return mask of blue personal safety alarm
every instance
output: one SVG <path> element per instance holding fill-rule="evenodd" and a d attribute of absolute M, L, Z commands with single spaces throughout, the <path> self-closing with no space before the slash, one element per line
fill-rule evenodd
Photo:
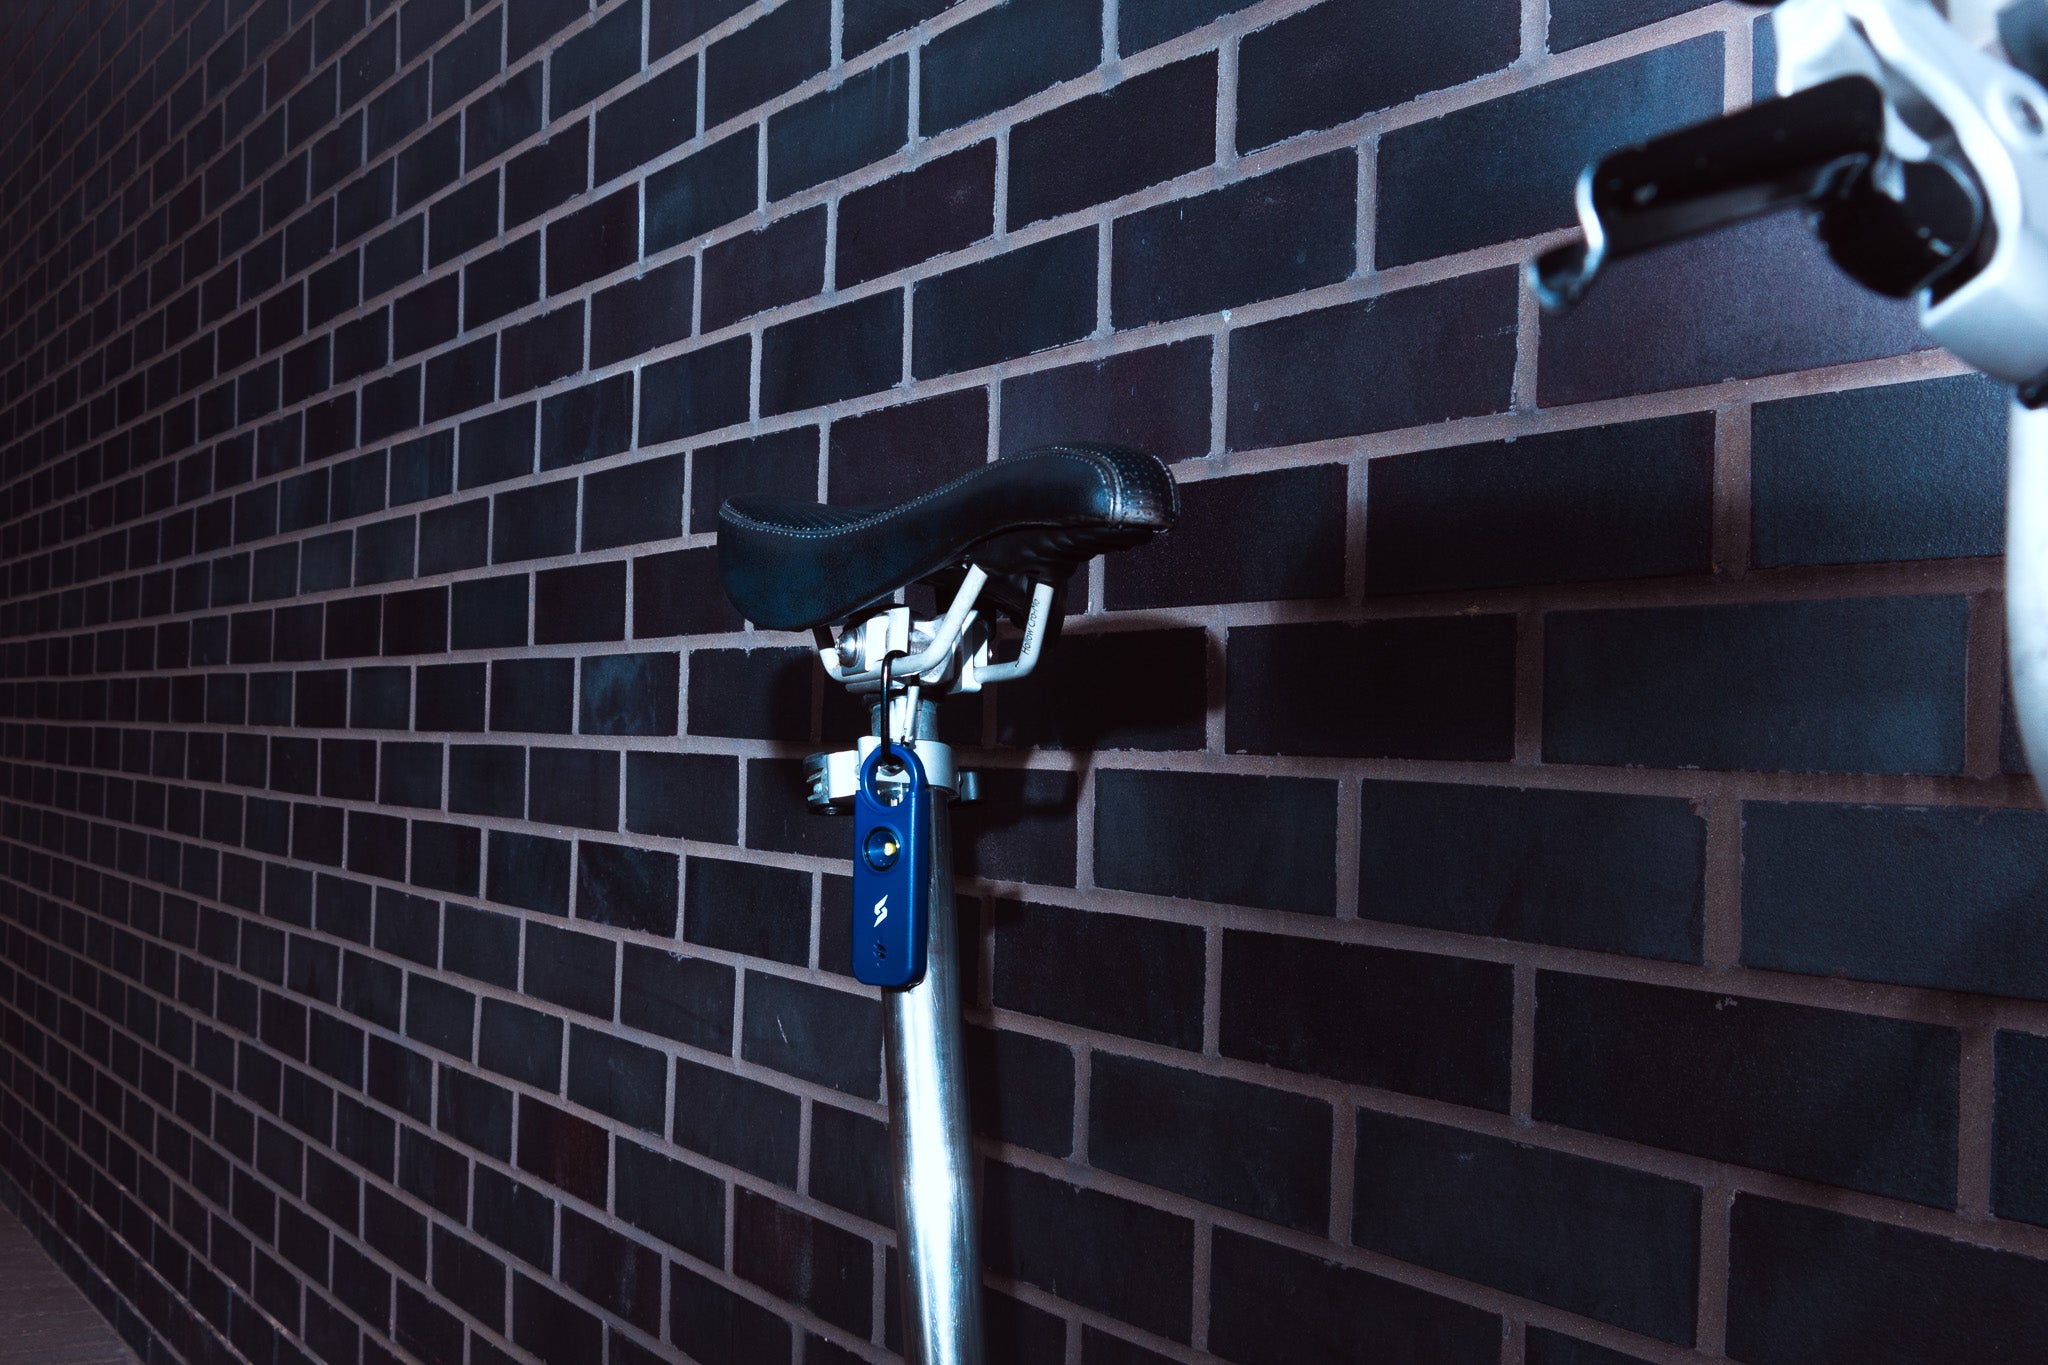
<path fill-rule="evenodd" d="M 899 744 L 879 746 L 862 764 L 854 802 L 853 973 L 863 983 L 899 990 L 916 985 L 926 973 L 931 865 L 931 786 L 913 750 Z"/>

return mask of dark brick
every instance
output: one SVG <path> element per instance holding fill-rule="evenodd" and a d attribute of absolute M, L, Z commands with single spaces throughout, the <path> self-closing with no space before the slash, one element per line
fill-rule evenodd
<path fill-rule="evenodd" d="M 809 650 L 696 650 L 690 656 L 689 729 L 692 735 L 746 738 L 788 738 L 808 734 L 813 662 Z"/>
<path fill-rule="evenodd" d="M 1508 616 L 1466 616 L 1233 629 L 1230 633 L 1225 749 L 1234 752 L 1504 760 L 1512 749 L 1514 621 Z"/>
<path fill-rule="evenodd" d="M 524 223 L 582 193 L 589 186 L 588 123 L 579 121 L 515 157 L 507 166 L 505 176 L 505 217 L 508 230 Z"/>
<path fill-rule="evenodd" d="M 541 234 L 534 231 L 503 248 L 475 260 L 463 269 L 465 304 L 463 326 L 473 329 L 539 300 Z"/>
<path fill-rule="evenodd" d="M 390 453 L 389 500 L 393 507 L 447 494 L 452 487 L 453 441 L 451 433 L 445 431 L 396 444 Z"/>
<path fill-rule="evenodd" d="M 1320 1233 L 1328 1224 L 1330 1154 L 1333 1118 L 1328 1102 L 1130 1058 L 1098 1053 L 1092 1067 L 1089 1151 L 1092 1166 L 1302 1231 Z"/>
<path fill-rule="evenodd" d="M 395 171 L 395 196 L 397 211 L 402 212 L 430 198 L 457 178 L 460 169 L 461 149 L 460 128 L 454 121 L 448 121 L 434 127 L 398 152 Z"/>
<path fill-rule="evenodd" d="M 1975 375 L 1807 396 L 1756 405 L 1751 424 L 1752 556 L 1757 565 L 1880 562 L 1999 554 L 2004 544 L 2005 494 L 2003 470 L 2009 402 L 2004 388 Z"/>
<path fill-rule="evenodd" d="M 410 291 L 392 304 L 393 328 L 392 358 L 400 359 L 452 339 L 458 332 L 459 279 L 452 274 Z"/>
<path fill-rule="evenodd" d="M 1544 756 L 1546 761 L 1744 769 L 1956 773 L 1962 766 L 1963 677 L 1968 605 L 1958 597 L 1907 597 L 1551 614 L 1546 627 Z"/>
<path fill-rule="evenodd" d="M 908 143 L 909 58 L 902 55 L 846 78 L 842 84 L 769 117 L 767 140 L 767 196 L 771 201 L 846 174 L 887 156 Z"/>
<path fill-rule="evenodd" d="M 1220 1045 L 1223 1055 L 1395 1091 L 1500 1111 L 1507 1109 L 1513 983 L 1509 966 L 1388 949 L 1230 930 L 1224 937 Z"/>
<path fill-rule="evenodd" d="M 1083 229 L 918 282 L 914 290 L 913 376 L 923 378 L 979 367 L 1069 342 L 1088 335 L 1095 325 L 1096 232 Z"/>
<path fill-rule="evenodd" d="M 1215 156 L 1216 58 L 1204 55 L 1128 79 L 1101 94 L 1084 97 L 1016 126 L 1011 133 L 1008 223 L 1013 228 L 1104 202 L 1212 164 Z M 1072 155 L 1078 145 L 1092 148 L 1088 157 Z"/>
<path fill-rule="evenodd" d="M 1119 8 L 1118 47 L 1121 54 L 1128 56 L 1205 25 L 1215 19 L 1248 7 L 1255 0 L 1126 0 Z"/>
<path fill-rule="evenodd" d="M 509 989 L 516 989 L 519 948 L 519 921 L 514 917 L 452 903 L 444 907 L 444 939 L 442 964 L 445 969 Z"/>
<path fill-rule="evenodd" d="M 633 635 L 637 642 L 664 636 L 737 631 L 744 623 L 719 586 L 715 550 L 710 547 L 642 557 L 634 561 Z"/>
<path fill-rule="evenodd" d="M 646 182 L 645 250 L 649 255 L 689 240 L 753 211 L 757 203 L 758 132 L 750 126 L 729 135 L 682 160 L 649 176 Z"/>
<path fill-rule="evenodd" d="M 495 159 L 511 148 L 539 131 L 543 124 L 543 65 L 536 60 L 472 103 L 464 115 L 465 134 L 464 165 L 470 170 Z M 513 48 L 514 59 L 521 49 Z"/>
<path fill-rule="evenodd" d="M 1546 407 L 1844 363 L 1916 350 L 1929 344 L 1917 327 L 1909 304 L 1881 297 L 1848 281 L 1797 217 L 1775 215 L 1610 266 L 1596 289 L 1571 313 L 1544 322 L 1538 365 L 1538 403 Z"/>
<path fill-rule="evenodd" d="M 1237 132 L 1237 149 L 1247 152 L 1309 130 L 1332 127 L 1364 114 L 1401 104 L 1425 92 L 1456 85 L 1507 66 L 1519 51 L 1519 10 L 1510 0 L 1459 0 L 1449 9 L 1415 0 L 1330 0 L 1247 35 L 1240 45 Z"/>
<path fill-rule="evenodd" d="M 1385 1359 L 1439 1362 L 1443 1365 L 1490 1365 L 1500 1357 L 1502 1326 L 1497 1316 L 1411 1287 L 1220 1228 L 1215 1231 L 1211 1254 L 1210 1349 L 1227 1359 L 1253 1365 L 1285 1365 L 1296 1361 Z"/>
<path fill-rule="evenodd" d="M 1527 1332 L 1525 1351 L 1526 1365 L 1644 1365 L 1642 1358 L 1588 1343 L 1531 1325 Z"/>
<path fill-rule="evenodd" d="M 1348 150 L 1313 159 L 1217 191 L 1149 209 L 1118 220 L 1115 226 L 1111 267 L 1113 323 L 1118 329 L 1213 311 L 1341 281 L 1352 274 L 1356 260 L 1357 161 Z"/>
<path fill-rule="evenodd" d="M 2048 1183 L 2041 1177 L 2048 1164 L 2048 1124 L 2042 1121 L 2048 1114 L 2048 1039 L 2002 1030 L 1996 1036 L 1992 1210 L 2000 1217 L 2048 1225 Z"/>
<path fill-rule="evenodd" d="M 617 827 L 618 754 L 608 751 L 535 747 L 530 753 L 529 817 L 537 822 L 608 831 Z"/>
<path fill-rule="evenodd" d="M 501 564 L 526 559 L 564 555 L 574 551 L 576 535 L 576 484 L 573 480 L 516 489 L 496 495 L 492 532 L 492 562 Z"/>
<path fill-rule="evenodd" d="M 1948 1207 L 1955 1199 L 1959 1038 L 1953 1030 L 1779 1003 L 1546 972 L 1538 974 L 1535 1118 L 1838 1186 Z"/>
<path fill-rule="evenodd" d="M 489 500 L 480 498 L 468 502 L 437 508 L 421 514 L 420 569 L 422 573 L 446 573 L 480 566 L 487 561 L 487 534 L 489 523 Z M 453 619 L 458 648 L 465 647 L 459 642 L 466 624 L 459 606 Z M 460 602 L 462 584 L 457 583 L 455 597 Z"/>
<path fill-rule="evenodd" d="M 811 878 L 796 870 L 691 856 L 688 861 L 685 938 L 693 943 L 749 956 L 762 957 L 802 966 L 808 963 L 811 920 Z"/>
<path fill-rule="evenodd" d="M 982 770 L 980 804 L 963 808 L 956 817 L 956 858 L 966 875 L 1071 887 L 1076 881 L 1078 779 L 1066 771 Z"/>
<path fill-rule="evenodd" d="M 425 420 L 429 422 L 479 407 L 489 402 L 495 390 L 496 338 L 487 337 L 430 358 L 426 364 L 423 387 Z"/>
<path fill-rule="evenodd" d="M 849 57 L 875 46 L 886 39 L 944 11 L 957 0 L 847 0 L 844 19 L 844 50 Z M 714 0 L 729 5 L 733 0 Z"/>
<path fill-rule="evenodd" d="M 631 374 L 621 374 L 551 396 L 541 402 L 539 448 L 541 470 L 550 470 L 618 453 L 630 446 L 633 417 L 633 380 Z"/>
<path fill-rule="evenodd" d="M 386 743 L 383 748 L 379 787 L 379 801 L 384 804 L 439 809 L 441 790 L 441 746 L 437 744 L 410 744 Z"/>
<path fill-rule="evenodd" d="M 887 1226 L 895 1221 L 888 1130 L 886 1124 L 827 1104 L 813 1106 L 813 1130 L 807 1188 L 814 1197 L 869 1221 Z"/>
<path fill-rule="evenodd" d="M 984 389 L 972 388 L 833 421 L 828 436 L 828 501 L 851 504 L 886 503 L 909 498 L 985 463 L 988 440 L 988 396 Z"/>
<path fill-rule="evenodd" d="M 741 336 L 648 366 L 642 371 L 639 441 L 643 447 L 683 438 L 744 421 L 748 415 L 751 356 L 750 338 Z"/>
<path fill-rule="evenodd" d="M 477 1061 L 486 1068 L 551 1092 L 560 1086 L 563 1032 L 562 1019 L 498 999 L 483 999 Z"/>
<path fill-rule="evenodd" d="M 1925 1233 L 1740 1194 L 1732 1207 L 1727 1339 L 1730 1356 L 1767 1365 L 1841 1365 L 1878 1358 L 1902 1360 L 2022 1360 L 2048 1330 L 2048 1275 L 2038 1260 L 1963 1244 Z"/>
<path fill-rule="evenodd" d="M 640 833 L 724 843 L 734 842 L 737 835 L 737 761 L 719 755 L 633 751 L 627 755 L 626 829 Z"/>
<path fill-rule="evenodd" d="M 381 440 L 420 423 L 420 366 L 413 366 L 362 388 L 362 440 Z"/>
<path fill-rule="evenodd" d="M 649 37 L 650 59 L 674 50 L 745 9 L 747 0 L 678 0 L 658 5 L 649 16 Z"/>
<path fill-rule="evenodd" d="M 2043 933 L 2041 887 L 2048 878 L 2048 851 L 2042 815 L 2034 811 L 1748 802 L 1743 811 L 1743 962 L 1768 969 L 2048 1000 L 2048 973 L 2033 946 Z"/>
<path fill-rule="evenodd" d="M 501 1262 L 465 1240 L 437 1226 L 433 1231 L 434 1265 L 434 1283 L 436 1290 L 472 1317 L 494 1326 L 502 1322 L 505 1268 Z M 449 1322 L 459 1337 L 461 1329 L 450 1316 Z"/>
<path fill-rule="evenodd" d="M 525 988 L 528 993 L 575 1010 L 607 1019 L 612 1015 L 614 945 L 601 938 L 528 922 L 525 967 Z"/>
<path fill-rule="evenodd" d="M 1191 605 L 1233 601 L 1320 598 L 1342 596 L 1346 533 L 1346 470 L 1338 464 L 1184 483 L 1181 488 L 1181 517 L 1170 532 L 1131 552 L 1115 556 L 1106 566 L 1105 595 L 1111 610 Z M 1227 553 L 1224 547 L 1238 543 L 1247 524 L 1259 525 L 1262 544 L 1257 555 Z"/>
<path fill-rule="evenodd" d="M 1389 133 L 1381 139 L 1374 264 L 1385 268 L 1574 225 L 1573 189 L 1580 169 L 1608 152 L 1705 119 L 1722 111 L 1722 38 L 1715 34 L 1551 82 Z"/>
<path fill-rule="evenodd" d="M 720 1053 L 730 1052 L 735 974 L 731 967 L 626 943 L 620 989 L 620 1022 Z"/>
<path fill-rule="evenodd" d="M 697 59 L 693 57 L 637 85 L 599 111 L 596 117 L 594 183 L 601 184 L 662 154 L 696 134 Z M 713 123 L 719 121 L 716 115 L 707 115 Z"/>
<path fill-rule="evenodd" d="M 671 735 L 677 732 L 678 660 L 675 654 L 636 654 L 588 657 L 582 661 L 582 678 L 579 693 L 579 732 L 585 734 L 631 735 Z"/>
<path fill-rule="evenodd" d="M 1010 0 L 942 32 L 925 44 L 920 56 L 920 133 L 927 137 L 988 114 L 1095 69 L 1102 57 L 1101 0 Z"/>
<path fill-rule="evenodd" d="M 705 249 L 701 310 L 703 330 L 712 332 L 754 313 L 813 296 L 823 289 L 825 260 L 826 214 L 822 206 L 783 218 L 766 227 L 726 239 Z"/>
<path fill-rule="evenodd" d="M 763 333 L 760 366 L 760 400 L 763 416 L 821 406 L 891 387 L 901 378 L 904 299 L 893 291 L 810 314 L 769 328 Z"/>
<path fill-rule="evenodd" d="M 993 1002 L 999 1007 L 1181 1048 L 1200 1049 L 1203 1032 L 1204 934 L 1193 926 L 1051 906 L 995 904 L 988 915 L 994 945 Z"/>
<path fill-rule="evenodd" d="M 601 1321 L 594 1315 L 572 1304 L 569 1300 L 523 1275 L 514 1275 L 512 1334 L 513 1341 L 545 1360 L 584 1361 L 597 1359 L 602 1349 L 603 1330 Z M 599 1180 L 595 1202 L 601 1202 L 603 1182 Z M 522 1115 L 528 1107 L 522 1103 Z"/>
<path fill-rule="evenodd" d="M 487 241 L 498 232 L 499 176 L 494 172 L 472 182 L 435 203 L 429 211 L 429 265 L 437 265 L 465 253 Z"/>
<path fill-rule="evenodd" d="M 993 232 L 995 144 L 991 139 L 932 161 L 914 170 L 845 195 L 840 201 L 836 240 L 835 281 L 840 288 L 882 276 L 982 240 Z"/>
<path fill-rule="evenodd" d="M 414 974 L 407 988 L 406 1035 L 412 1039 L 467 1060 L 473 1043 L 473 1023 L 476 1001 L 473 995 L 419 974 Z"/>
<path fill-rule="evenodd" d="M 454 745 L 449 750 L 448 807 L 453 812 L 502 816 L 517 819 L 525 813 L 525 749 L 513 746 Z M 480 713 L 482 703 L 481 672 L 478 668 L 476 702 Z M 475 728 L 482 729 L 480 716 Z"/>
<path fill-rule="evenodd" d="M 574 661 L 569 659 L 534 659 L 530 660 L 501 660 L 492 665 L 491 706 L 492 729 L 548 733 L 570 733 Z"/>
<path fill-rule="evenodd" d="M 1184 1340 L 1190 1328 L 1189 1285 L 1192 1277 L 1193 1229 L 1188 1220 L 1097 1191 L 1079 1188 L 1031 1171 L 993 1163 L 984 1169 L 984 1248 L 991 1271 L 1037 1287 L 1083 1307 L 1109 1312 L 1141 1329 Z"/>
<path fill-rule="evenodd" d="M 535 445 L 534 426 L 535 404 L 525 403 L 466 421 L 460 425 L 460 464 L 457 483 L 464 490 L 533 473 Z"/>
<path fill-rule="evenodd" d="M 1334 913 L 1335 783 L 1321 780 L 1108 770 L 1096 774 L 1095 877 L 1099 885 L 1163 895 L 1328 915 Z M 1272 876 L 1275 866 L 1291 869 L 1287 877 Z"/>
<path fill-rule="evenodd" d="M 1066 1046 L 1025 1035 L 967 1026 L 966 1035 L 970 1119 L 977 1133 L 1059 1157 L 1072 1152 L 1075 1093 L 1074 1053 Z"/>
<path fill-rule="evenodd" d="M 626 566 L 622 560 L 604 563 L 581 564 L 540 571 L 534 578 L 534 640 L 537 645 L 618 640 L 624 637 Z"/>
<path fill-rule="evenodd" d="M 677 920 L 676 855 L 659 851 L 585 841 L 580 844 L 578 861 L 577 916 L 582 919 L 672 938 Z"/>
<path fill-rule="evenodd" d="M 453 616 L 451 640 L 452 648 L 465 649 L 523 645 L 527 643 L 528 579 L 521 573 L 493 578 L 468 580 L 454 584 L 451 592 Z"/>
<path fill-rule="evenodd" d="M 873 1244 L 868 1239 L 793 1209 L 744 1187 L 735 1187 L 733 1198 L 733 1273 L 785 1301 L 795 1303 L 849 1332 L 865 1338 L 872 1329 Z"/>
<path fill-rule="evenodd" d="M 998 691 L 998 742 L 1005 745 L 1046 746 L 1089 751 L 1199 749 L 1205 738 L 1210 647 L 1206 631 L 1192 629 L 1063 635 L 1057 649 L 1047 652 L 1031 675 Z"/>
<path fill-rule="evenodd" d="M 798 1170 L 800 1104 L 796 1096 L 729 1072 L 678 1058 L 673 1140 L 684 1148 L 794 1189 Z"/>
<path fill-rule="evenodd" d="M 1549 15 L 1548 48 L 1560 52 L 1698 8 L 1698 0 L 1559 0 Z M 1757 98 L 1769 98 L 1772 64 L 1769 52 L 1761 49 L 1756 56 L 1761 84 Z M 1771 33 L 1770 24 L 1758 26 L 1759 38 Z"/>
<path fill-rule="evenodd" d="M 511 397 L 571 375 L 583 368 L 584 338 L 584 306 L 580 301 L 535 317 L 506 331 L 502 334 L 499 373 L 499 396 Z"/>
<path fill-rule="evenodd" d="M 870 995 L 856 995 L 796 980 L 756 974 L 749 978 L 742 1024 L 741 1056 L 747 1060 L 865 1099 L 879 1097 L 881 1028 L 879 1002 Z"/>
<path fill-rule="evenodd" d="M 638 257 L 640 210 L 638 185 L 631 185 L 553 222 L 546 227 L 547 291 L 551 295 L 577 286 L 631 264 Z"/>
<path fill-rule="evenodd" d="M 667 1103 L 667 1059 L 661 1052 L 578 1025 L 572 1026 L 566 1095 L 573 1102 L 598 1111 L 631 1126 L 659 1134 L 663 1127 Z"/>
<path fill-rule="evenodd" d="M 1097 441 L 1126 446 L 1172 461 L 1207 455 L 1210 443 L 1211 341 L 1197 338 L 1160 347 L 1118 354 L 1099 361 L 1040 371 L 1003 380 L 1001 454 L 1008 455 L 1046 443 Z M 1107 562 L 1122 563 L 1122 555 Z"/>
<path fill-rule="evenodd" d="M 785 1359 L 791 1352 L 790 1324 L 769 1310 L 684 1266 L 680 1261 L 670 1264 L 669 1339 L 693 1358 L 711 1365 L 745 1365 L 749 1362 Z"/>
<path fill-rule="evenodd" d="M 1694 1339 L 1701 1192 L 1694 1186 L 1586 1159 L 1391 1115 L 1362 1111 L 1358 1115 L 1353 1240 L 1362 1247 L 1677 1344 Z"/>
<path fill-rule="evenodd" d="M 1366 463 L 1366 573 L 1369 592 L 1408 592 L 1699 573 L 1710 571 L 1715 425 L 1712 414 L 1698 413 L 1394 456 Z"/>
<path fill-rule="evenodd" d="M 695 258 L 682 258 L 599 292 L 591 302 L 591 354 L 594 367 L 651 351 L 690 334 Z M 620 375 L 599 385 L 620 385 L 626 390 L 630 406 L 631 375 Z M 627 432 L 620 430 L 619 439 L 622 444 Z"/>
<path fill-rule="evenodd" d="M 715 1261 L 721 1257 L 724 1239 L 724 1186 L 715 1176 L 622 1139 L 615 1146 L 618 1179 L 615 1201 L 618 1214 L 625 1221 L 702 1260 Z"/>
<path fill-rule="evenodd" d="M 1307 442 L 1424 424 L 1506 410 L 1514 365 L 1515 281 L 1512 272 L 1497 269 L 1244 328 L 1232 334 L 1227 448 L 1235 450 Z"/>
<path fill-rule="evenodd" d="M 716 126 L 791 89 L 826 68 L 830 61 L 830 6 L 827 0 L 789 0 L 711 45 L 706 51 L 705 116 L 707 126 Z"/>
<path fill-rule="evenodd" d="M 474 1173 L 473 1229 L 491 1241 L 543 1270 L 552 1268 L 555 1205 L 547 1197 L 488 1167 L 480 1164 Z"/>
<path fill-rule="evenodd" d="M 413 576 L 416 519 L 405 516 L 358 528 L 355 539 L 355 583 L 359 586 L 396 581 Z M 394 601 L 405 599 L 405 594 L 393 594 Z M 415 652 L 408 650 L 393 650 L 389 652 Z"/>
<path fill-rule="evenodd" d="M 1367 781 L 1361 795 L 1360 916 L 1456 932 L 1679 961 L 1700 961 L 1704 910 L 1705 824 L 1685 799 L 1536 789 Z"/>
<path fill-rule="evenodd" d="M 489 897 L 501 903 L 557 915 L 568 914 L 570 846 L 566 840 L 495 829 L 491 834 L 488 853 Z"/>
<path fill-rule="evenodd" d="M 641 3 L 632 0 L 562 43 L 551 56 L 550 122 L 557 119 L 627 81 L 641 70 Z M 690 104 L 694 110 L 694 90 Z"/>
<path fill-rule="evenodd" d="M 560 1278 L 565 1285 L 649 1333 L 660 1332 L 661 1258 L 654 1252 L 569 1209 L 562 1210 Z"/>

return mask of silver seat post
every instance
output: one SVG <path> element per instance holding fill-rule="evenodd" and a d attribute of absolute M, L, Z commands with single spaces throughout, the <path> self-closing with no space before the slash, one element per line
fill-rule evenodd
<path fill-rule="evenodd" d="M 895 1177 L 905 1358 L 912 1365 L 979 1365 L 983 1358 L 982 1294 L 972 1141 L 968 1119 L 951 830 L 951 800 L 948 796 L 930 804 L 931 876 L 927 970 L 923 980 L 909 989 L 884 991 L 884 1059 Z M 936 740 L 936 703 L 921 699 L 916 702 L 912 733 L 920 755 L 947 749 Z M 878 737 L 889 707 L 874 707 Z"/>

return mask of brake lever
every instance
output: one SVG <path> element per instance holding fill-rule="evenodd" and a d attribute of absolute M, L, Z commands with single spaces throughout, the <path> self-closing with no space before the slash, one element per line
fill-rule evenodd
<path fill-rule="evenodd" d="M 1983 197 L 1966 170 L 1945 159 L 1903 164 L 1885 154 L 1885 99 L 1877 84 L 1861 76 L 1847 76 L 1613 152 L 1585 168 L 1575 187 L 1582 239 L 1541 254 L 1529 269 L 1533 290 L 1546 311 L 1561 312 L 1577 302 L 1607 263 L 1768 214 L 1801 207 L 1818 211 L 1820 235 L 1843 268 L 1868 286 L 1895 297 L 1907 297 L 1967 259 L 1984 223 Z"/>

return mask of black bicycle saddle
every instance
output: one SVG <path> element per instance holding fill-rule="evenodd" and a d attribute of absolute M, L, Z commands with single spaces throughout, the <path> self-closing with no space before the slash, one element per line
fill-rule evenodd
<path fill-rule="evenodd" d="M 1179 508 L 1176 484 L 1164 464 L 1150 455 L 1104 444 L 1045 445 L 994 461 L 909 500 L 887 506 L 841 507 L 762 496 L 731 498 L 720 508 L 717 544 L 724 587 L 739 611 L 757 624 L 771 629 L 799 629 L 846 621 L 912 583 L 955 575 L 970 562 L 989 573 L 992 581 L 1063 583 L 1079 565 L 1101 552 L 1137 545 L 1174 524 Z"/>

